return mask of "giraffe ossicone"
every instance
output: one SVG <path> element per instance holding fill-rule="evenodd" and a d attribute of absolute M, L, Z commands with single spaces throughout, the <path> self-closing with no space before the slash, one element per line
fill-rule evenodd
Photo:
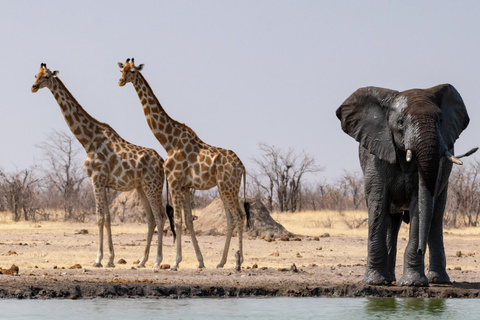
<path fill-rule="evenodd" d="M 243 258 L 243 223 L 245 216 L 249 227 L 249 205 L 245 200 L 246 178 L 246 172 L 243 164 L 239 158 L 233 151 L 209 145 L 201 140 L 191 128 L 171 118 L 165 111 L 154 94 L 141 72 L 143 65 L 135 66 L 134 60 L 127 59 L 125 63 L 118 63 L 122 73 L 118 83 L 120 87 L 128 83 L 132 83 L 140 99 L 147 122 L 154 135 L 167 152 L 164 167 L 166 178 L 169 185 L 175 213 L 175 226 L 176 230 L 182 230 L 182 210 L 184 213 L 186 226 L 190 233 L 200 269 L 204 267 L 203 258 L 195 235 L 190 204 L 190 189 L 207 190 L 217 186 L 225 208 L 227 227 L 226 239 L 221 260 L 217 267 L 221 269 L 226 263 L 230 242 L 234 229 L 237 228 L 239 243 L 239 257 L 236 268 L 240 268 Z M 172 269 L 176 270 L 182 260 L 181 239 L 181 233 L 178 232 L 176 240 L 177 257 Z M 243 177 L 244 188 L 244 211 L 240 206 L 238 197 Z"/>
<path fill-rule="evenodd" d="M 146 213 L 148 229 L 147 234 L 147 240 L 144 255 L 138 266 L 144 268 L 149 255 L 151 241 L 154 233 L 155 225 L 158 231 L 157 255 L 154 268 L 159 267 L 163 257 L 162 250 L 163 229 L 166 218 L 166 213 L 162 203 L 162 192 L 164 180 L 163 159 L 155 150 L 138 146 L 128 142 L 122 138 L 107 124 L 98 121 L 87 113 L 67 89 L 57 76 L 59 71 L 50 71 L 43 62 L 31 90 L 35 92 L 42 88 L 46 87 L 50 90 L 60 107 L 69 128 L 88 153 L 84 166 L 85 170 L 92 183 L 95 197 L 97 220 L 99 231 L 99 240 L 97 257 L 94 266 L 102 267 L 101 261 L 103 257 L 103 234 L 105 226 L 109 252 L 107 267 L 114 267 L 114 251 L 111 230 L 111 221 L 106 194 L 106 188 L 110 188 L 120 191 L 128 191 L 136 189 L 141 199 Z M 175 236 L 173 217 L 169 217 L 171 229 Z"/>

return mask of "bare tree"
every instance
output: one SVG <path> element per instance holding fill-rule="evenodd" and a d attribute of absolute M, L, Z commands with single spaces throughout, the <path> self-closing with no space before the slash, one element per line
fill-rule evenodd
<path fill-rule="evenodd" d="M 14 221 L 20 221 L 23 212 L 23 216 L 26 221 L 30 220 L 35 221 L 36 219 L 35 214 L 37 210 L 36 193 L 37 193 L 38 185 L 40 180 L 36 177 L 32 169 L 26 169 L 19 172 L 7 174 L 0 170 L 1 188 L 1 192 L 8 209 L 12 213 Z"/>
<path fill-rule="evenodd" d="M 449 182 L 449 192 L 447 202 L 447 209 L 444 218 L 445 226 L 457 227 L 461 224 L 468 226 L 478 226 L 480 223 L 480 161 L 476 160 L 461 167 L 457 166 L 453 169 Z"/>
<path fill-rule="evenodd" d="M 304 152 L 297 154 L 291 147 L 288 151 L 283 151 L 276 147 L 261 143 L 259 147 L 262 153 L 261 157 L 251 159 L 258 166 L 258 172 L 250 175 L 259 192 L 264 195 L 267 200 L 267 206 L 273 209 L 273 201 L 275 200 L 280 212 L 289 211 L 294 212 L 298 210 L 300 206 L 299 204 L 302 187 L 302 180 L 305 174 L 312 173 L 318 173 L 324 169 L 316 164 L 314 157 Z"/>
<path fill-rule="evenodd" d="M 347 207 L 353 207 L 353 210 L 366 209 L 365 205 L 364 182 L 363 175 L 358 172 L 352 172 L 344 171 L 343 175 L 340 179 L 340 185 L 344 188 L 347 199 L 351 204 L 347 204 Z"/>
<path fill-rule="evenodd" d="M 63 208 L 65 221 L 74 218 L 74 209 L 79 206 L 80 196 L 80 192 L 83 182 L 87 177 L 80 165 L 82 163 L 79 156 L 83 151 L 74 137 L 66 133 L 53 130 L 46 141 L 39 146 L 43 150 L 47 167 L 44 171 L 45 176 L 47 181 L 54 186 L 60 196 L 61 205 Z"/>

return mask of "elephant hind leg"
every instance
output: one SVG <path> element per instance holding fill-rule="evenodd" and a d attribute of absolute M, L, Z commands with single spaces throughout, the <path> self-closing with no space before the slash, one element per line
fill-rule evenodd
<path fill-rule="evenodd" d="M 396 259 L 397 247 L 397 243 L 399 230 L 402 222 L 403 214 L 390 214 L 389 223 L 387 229 L 387 248 L 388 254 L 387 267 L 389 274 L 389 279 L 391 282 L 396 281 L 395 272 Z"/>

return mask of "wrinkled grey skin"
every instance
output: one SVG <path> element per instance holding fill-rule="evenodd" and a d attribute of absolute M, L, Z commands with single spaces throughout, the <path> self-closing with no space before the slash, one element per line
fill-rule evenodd
<path fill-rule="evenodd" d="M 389 284 L 395 280 L 395 265 L 398 230 L 403 219 L 410 222 L 409 242 L 405 251 L 403 276 L 399 281 L 399 285 L 426 286 L 430 283 L 449 283 L 450 279 L 446 272 L 446 262 L 443 243 L 442 223 L 447 195 L 448 178 L 452 168 L 452 162 L 445 157 L 453 153 L 454 143 L 470 121 L 464 104 L 459 94 L 453 86 L 446 84 L 427 89 L 414 89 L 402 92 L 376 87 L 359 88 L 337 109 L 336 114 L 341 121 L 342 129 L 359 142 L 359 156 L 365 182 L 365 190 L 369 221 L 367 266 L 363 282 L 376 285 Z M 424 257 L 428 241 L 429 251 L 429 273 L 425 275 Z"/>

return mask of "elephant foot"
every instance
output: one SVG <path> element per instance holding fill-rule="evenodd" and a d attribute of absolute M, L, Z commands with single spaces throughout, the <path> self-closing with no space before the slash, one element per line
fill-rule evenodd
<path fill-rule="evenodd" d="M 429 271 L 427 274 L 428 281 L 433 284 L 450 284 L 451 282 L 449 277 L 446 271 L 439 271 L 429 270 Z"/>
<path fill-rule="evenodd" d="M 375 285 L 389 285 L 395 280 L 395 276 L 393 274 L 393 278 L 390 273 L 385 270 L 375 269 L 371 268 L 367 268 L 367 269 L 364 276 L 364 280 L 363 280 L 366 284 Z"/>
<path fill-rule="evenodd" d="M 425 287 L 429 286 L 429 282 L 423 271 L 421 272 L 414 270 L 409 269 L 405 271 L 401 279 L 399 280 L 398 285 L 403 286 Z"/>
<path fill-rule="evenodd" d="M 93 264 L 93 267 L 100 268 L 104 266 L 101 264 L 101 263 L 97 262 Z"/>

